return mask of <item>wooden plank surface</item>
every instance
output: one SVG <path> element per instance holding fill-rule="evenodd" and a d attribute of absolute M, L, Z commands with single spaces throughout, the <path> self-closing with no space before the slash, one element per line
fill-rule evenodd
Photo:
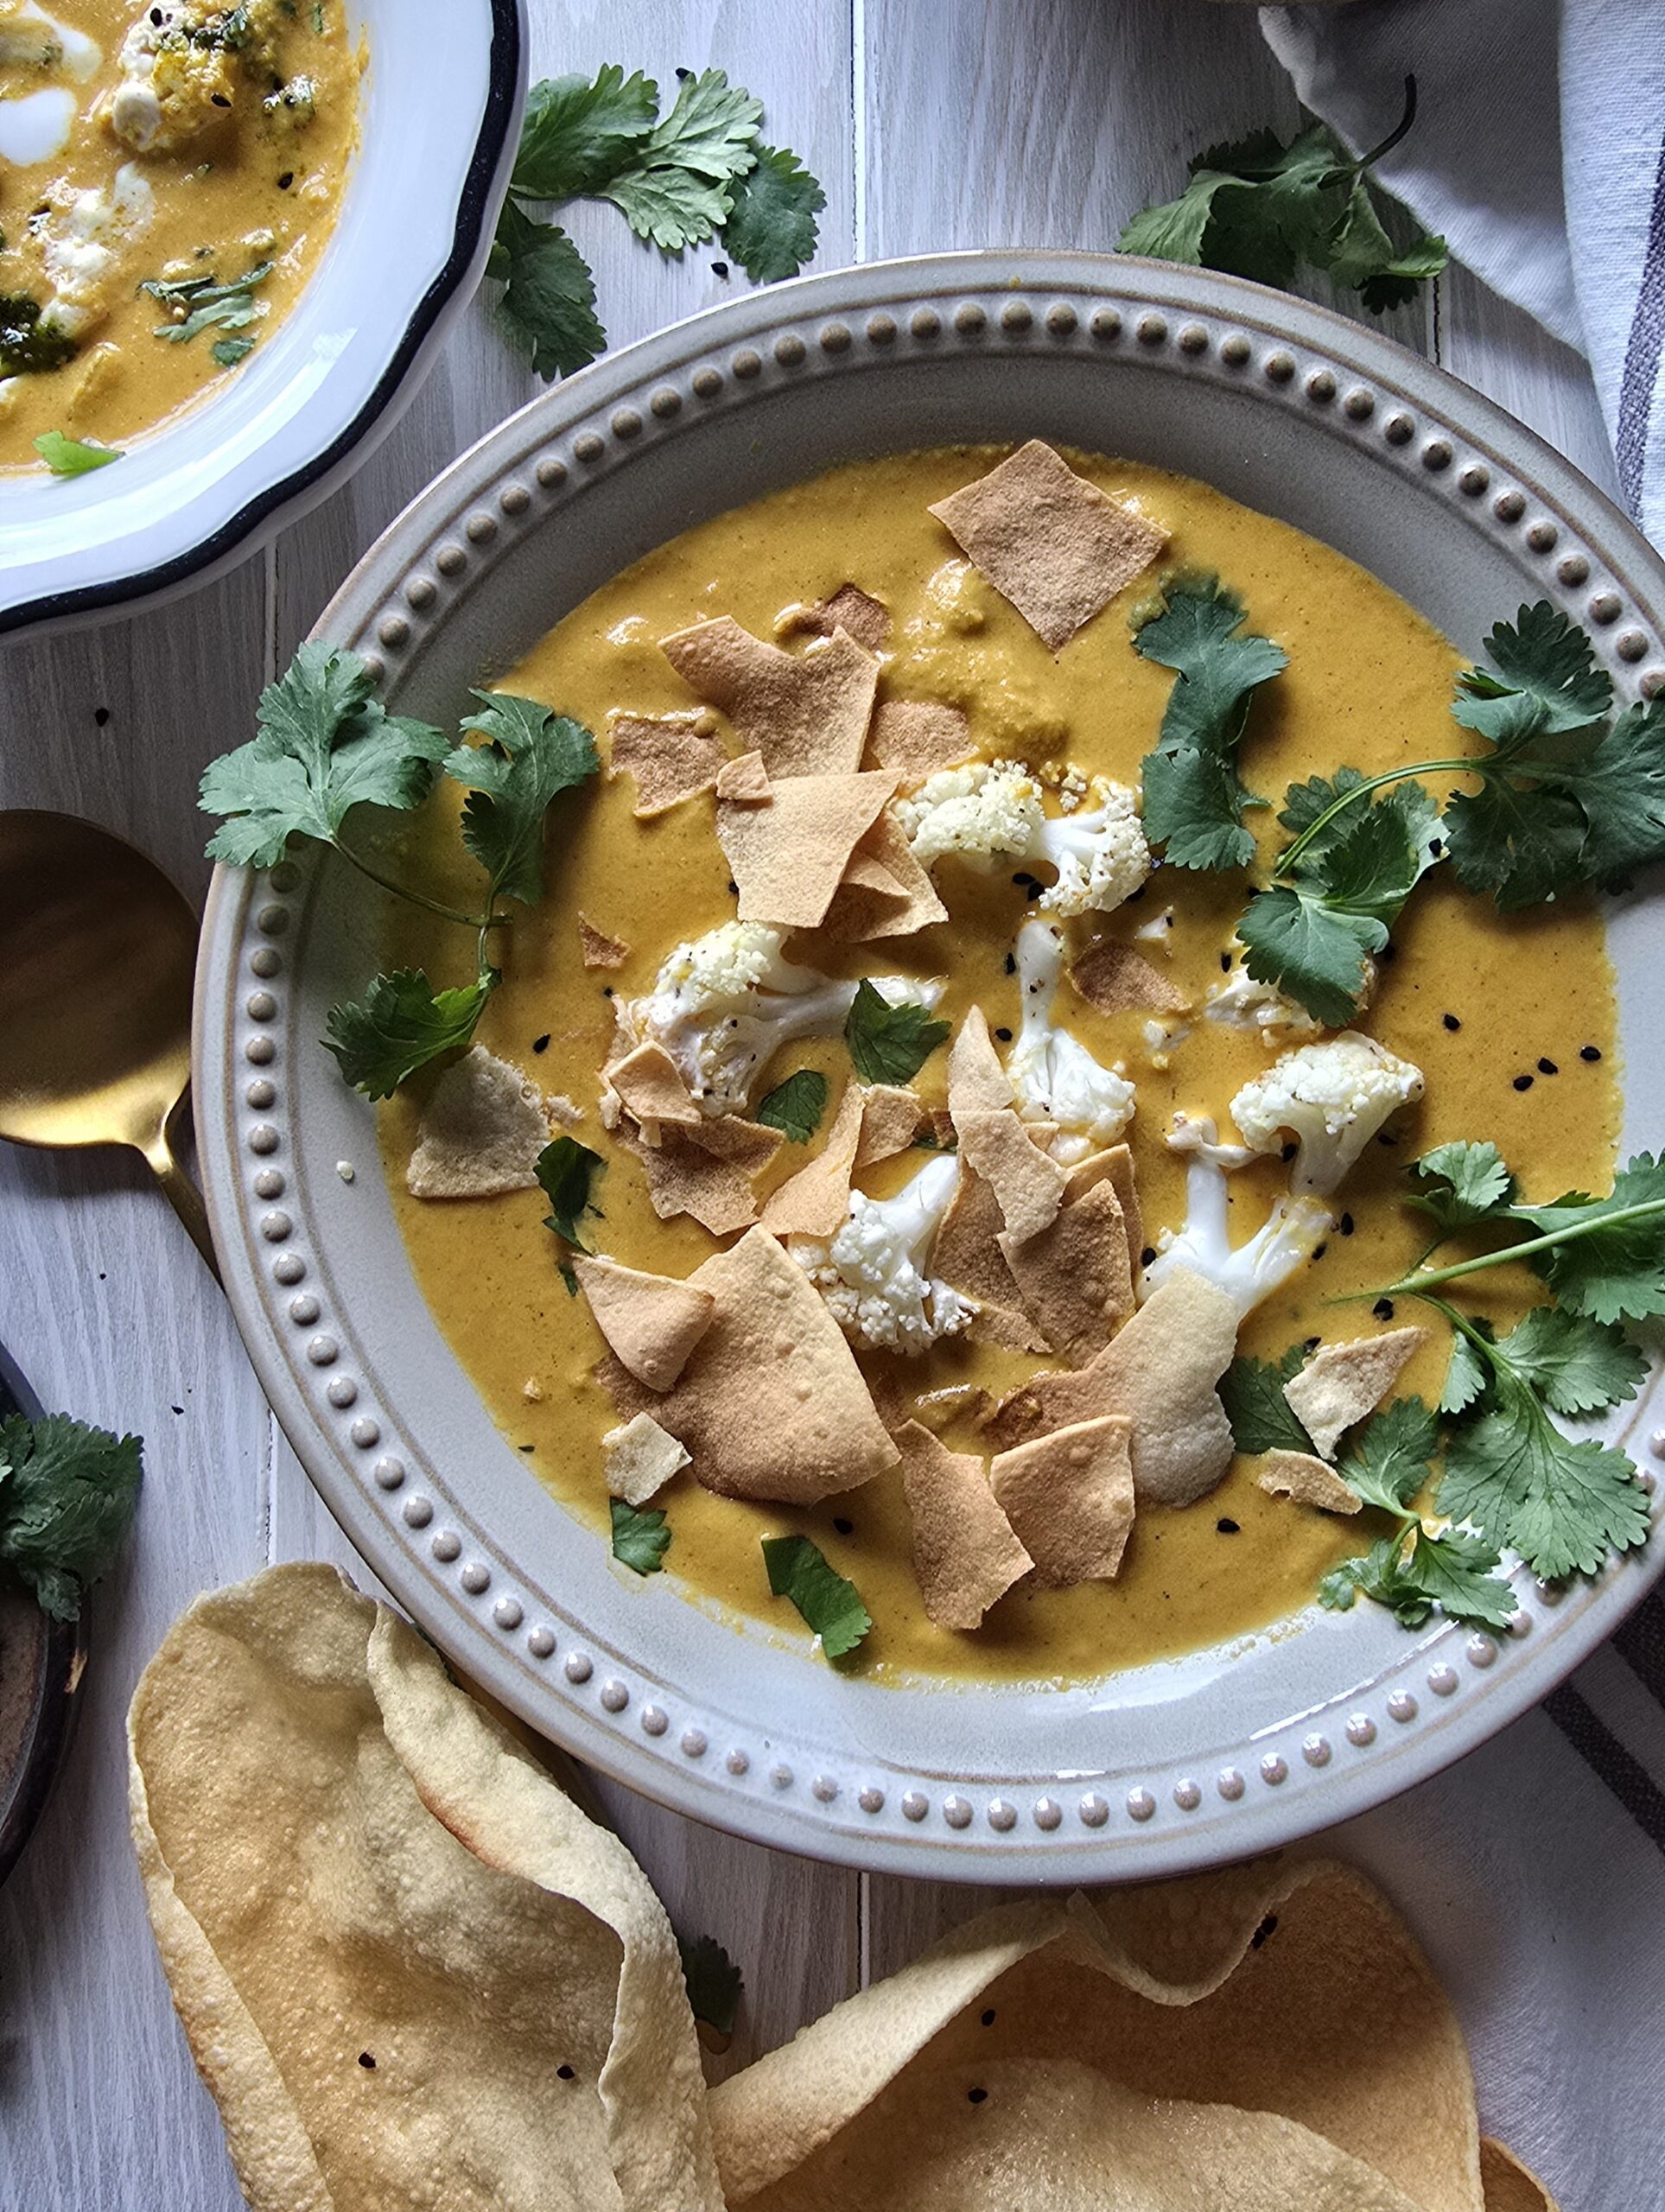
<path fill-rule="evenodd" d="M 212 2107 L 196 2085 L 150 1946 L 126 1840 L 121 1720 L 133 1680 L 170 1618 L 200 1590 L 291 1556 L 354 1560 L 273 1426 L 220 1300 L 173 1219 L 122 1161 L 0 1152 L 0 1333 L 48 1402 L 146 1433 L 151 1475 L 137 1541 L 94 1606 L 95 1664 L 68 1772 L 26 1862 L 0 1899 L 0 2206 L 30 2212 L 232 2212 L 238 2200 Z M 1179 0 L 531 0 L 534 73 L 586 70 L 613 59 L 669 81 L 676 67 L 719 64 L 765 99 L 771 130 L 804 156 L 828 188 L 818 264 L 983 243 L 1109 247 L 1132 211 L 1179 188 L 1186 155 L 1212 140 L 1296 116 L 1288 86 L 1261 42 L 1252 11 Z M 246 734 L 254 693 L 286 658 L 354 559 L 435 470 L 537 390 L 475 306 L 407 416 L 349 487 L 224 582 L 161 613 L 0 653 L 0 804 L 66 807 L 122 828 L 198 894 L 206 878 L 193 793 L 202 763 Z M 867 1976 L 889 1971 L 932 1934 L 976 1910 L 985 1892 L 855 1878 L 729 1840 L 604 1785 L 601 1795 L 684 1933 L 715 1933 L 746 1967 L 751 1994 L 725 2069 L 783 2039 Z M 1460 272 L 1441 285 L 1439 310 L 1409 311 L 1389 326 L 1406 343 L 1424 344 L 1610 484 L 1612 468 L 1584 365 Z M 601 311 L 615 346 L 733 292 L 709 248 L 674 263 L 633 242 L 611 210 L 579 210 L 570 226 L 597 270 Z"/>

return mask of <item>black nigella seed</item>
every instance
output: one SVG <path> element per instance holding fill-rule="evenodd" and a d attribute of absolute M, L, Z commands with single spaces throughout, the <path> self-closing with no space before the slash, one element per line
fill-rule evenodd
<path fill-rule="evenodd" d="M 968 2091 L 968 2101 L 975 2106 L 985 2101 L 988 2093 L 983 2088 L 974 2088 Z"/>
<path fill-rule="evenodd" d="M 1546 1057 L 1541 1057 L 1537 1062 L 1538 1071 L 1546 1076 L 1556 1076 L 1559 1072 L 1559 1068 L 1556 1063 Z"/>
<path fill-rule="evenodd" d="M 1143 899 L 1147 886 L 1141 884 L 1131 893 L 1122 903 L 1127 904 L 1135 903 Z"/>
<path fill-rule="evenodd" d="M 1579 1057 L 1582 1061 L 1592 1064 L 1599 1062 L 1603 1057 L 1599 1048 L 1587 1045 L 1580 1049 Z"/>
<path fill-rule="evenodd" d="M 721 279 L 727 280 L 730 274 L 729 265 L 725 262 L 715 261 L 712 264 L 713 273 Z"/>
<path fill-rule="evenodd" d="M 522 1453 L 533 1453 L 537 1448 L 535 1444 L 528 1443 L 521 1445 L 518 1447 Z"/>
<path fill-rule="evenodd" d="M 1229 1517 L 1223 1517 L 1217 1522 L 1217 1531 L 1223 1535 L 1230 1535 L 1240 1532 L 1240 1524 L 1235 1520 Z"/>
<path fill-rule="evenodd" d="M 563 2064 L 556 2069 L 558 2078 L 567 2082 L 575 2078 L 575 2069 L 569 2064 Z"/>
<path fill-rule="evenodd" d="M 1432 857 L 1438 858 L 1443 854 L 1443 841 L 1436 838 L 1430 840 L 1428 849 Z"/>
<path fill-rule="evenodd" d="M 1461 1030 L 1462 1025 L 1460 1019 L 1449 1012 L 1442 1016 L 1444 1027 L 1448 1031 L 1454 1033 Z"/>
<path fill-rule="evenodd" d="M 285 191 L 290 189 L 294 181 L 294 171 L 286 171 L 277 178 L 277 188 Z"/>
<path fill-rule="evenodd" d="M 1016 962 L 1014 954 L 1008 952 L 1005 957 L 1004 971 L 1008 976 L 1016 972 Z"/>
<path fill-rule="evenodd" d="M 1376 1141 L 1379 1145 L 1390 1148 L 1397 1145 L 1399 1139 L 1395 1134 L 1387 1131 L 1378 1132 Z"/>
<path fill-rule="evenodd" d="M 1141 1266 L 1147 1268 L 1154 1262 L 1157 1254 L 1155 1248 L 1147 1245 L 1141 1249 Z"/>
<path fill-rule="evenodd" d="M 738 896 L 738 887 L 734 880 L 729 879 L 728 887 L 730 895 Z"/>
<path fill-rule="evenodd" d="M 1385 1296 L 1375 1301 L 1372 1311 L 1376 1318 L 1383 1320 L 1389 1320 L 1394 1318 L 1395 1309 L 1393 1301 Z"/>
<path fill-rule="evenodd" d="M 1355 1225 L 1353 1218 L 1350 1212 L 1344 1212 L 1339 1224 L 1339 1233 L 1344 1236 L 1350 1236 L 1354 1234 Z"/>
<path fill-rule="evenodd" d="M 1223 950 L 1219 956 L 1221 969 L 1224 972 L 1229 972 L 1232 964 L 1230 952 Z"/>
<path fill-rule="evenodd" d="M 1251 1948 L 1258 1950 L 1275 1931 L 1279 1924 L 1277 1916 L 1269 1913 L 1261 1923 L 1251 1939 Z"/>
<path fill-rule="evenodd" d="M 547 1050 L 551 1040 L 550 1033 L 544 1033 L 533 1041 L 532 1049 L 535 1054 L 541 1054 Z"/>
<path fill-rule="evenodd" d="M 1516 1092 L 1525 1092 L 1532 1087 L 1534 1079 L 1530 1073 L 1519 1075 L 1513 1079 L 1513 1087 Z"/>
<path fill-rule="evenodd" d="M 836 1531 L 841 1535 L 848 1536 L 853 1534 L 854 1523 L 845 1516 L 836 1516 L 833 1524 Z"/>
<path fill-rule="evenodd" d="M 995 2008 L 985 2009 L 981 2017 L 981 2024 L 986 2027 L 993 2024 L 996 2016 Z"/>
<path fill-rule="evenodd" d="M 111 719 L 111 712 L 107 708 L 100 706 L 94 710 L 93 717 L 96 726 L 101 728 L 107 726 Z"/>
<path fill-rule="evenodd" d="M 376 2062 L 372 2053 L 365 2051 L 359 2053 L 358 2062 L 359 2067 L 367 2070 L 375 2070 Z"/>
<path fill-rule="evenodd" d="M 1009 1043 L 1013 1040 L 1014 1032 L 1008 1027 L 997 1027 L 994 1033 L 998 1041 Z"/>

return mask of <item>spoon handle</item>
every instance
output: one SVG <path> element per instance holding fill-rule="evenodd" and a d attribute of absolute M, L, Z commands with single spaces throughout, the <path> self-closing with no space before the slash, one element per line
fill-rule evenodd
<path fill-rule="evenodd" d="M 214 1250 L 204 1202 L 197 1187 L 176 1160 L 165 1132 L 144 1150 L 147 1161 L 162 1192 L 192 1239 L 217 1283 L 220 1281 L 220 1271 Z"/>

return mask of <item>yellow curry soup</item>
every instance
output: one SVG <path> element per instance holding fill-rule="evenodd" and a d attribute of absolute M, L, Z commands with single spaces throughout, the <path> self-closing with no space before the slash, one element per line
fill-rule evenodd
<path fill-rule="evenodd" d="M 143 9 L 132 0 L 0 0 L 0 468 L 36 464 L 35 439 L 49 432 L 118 448 L 189 405 L 268 341 L 305 286 L 332 233 L 357 141 L 363 48 L 349 36 L 345 0 L 175 0 Z"/>
<path fill-rule="evenodd" d="M 926 512 L 998 456 L 962 448 L 857 462 L 689 531 L 592 594 L 500 683 L 606 732 L 609 713 L 672 715 L 695 704 L 658 641 L 703 618 L 726 614 L 768 639 L 785 612 L 855 582 L 892 612 L 880 697 L 941 699 L 963 707 L 982 756 L 1063 763 L 1136 785 L 1173 679 L 1129 650 L 1128 621 L 1150 583 L 1134 584 L 1055 657 Z M 1243 1322 L 1238 1351 L 1273 1358 L 1300 1339 L 1344 1340 L 1390 1318 L 1329 1301 L 1400 1278 L 1429 1243 L 1427 1221 L 1403 1203 L 1403 1166 L 1436 1143 L 1482 1133 L 1497 1142 L 1533 1196 L 1607 1185 L 1618 1122 L 1612 981 L 1599 917 L 1578 900 L 1505 920 L 1434 872 L 1400 923 L 1363 1027 L 1426 1076 L 1426 1096 L 1367 1151 L 1335 1204 L 1339 1220 L 1316 1257 Z M 710 1494 L 684 1472 L 661 1496 L 676 1537 L 664 1582 L 709 1609 L 784 1626 L 759 1568 L 759 1536 L 801 1529 L 857 1585 L 874 1622 L 861 1662 L 877 1674 L 1052 1681 L 1090 1677 L 1246 1636 L 1300 1611 L 1325 1568 L 1359 1545 L 1358 1525 L 1267 1496 L 1241 1460 L 1217 1489 L 1184 1511 L 1141 1505 L 1118 1579 L 1058 1590 L 1023 1580 L 968 1635 L 927 1619 L 911 1559 L 909 1516 L 896 1471 L 809 1508 L 745 1503 Z M 598 1247 L 630 1268 L 685 1276 L 718 1246 L 693 1220 L 655 1216 L 639 1163 L 602 1131 L 594 1108 L 618 997 L 645 993 L 670 949 L 732 918 L 734 899 L 708 792 L 641 822 L 623 775 L 567 801 L 543 906 L 517 923 L 504 983 L 488 1004 L 480 1041 L 584 1112 L 575 1134 L 607 1161 L 596 1189 Z M 1335 551 L 1196 482 L 1139 465 L 1071 454 L 1073 467 L 1170 532 L 1163 570 L 1214 570 L 1243 598 L 1250 626 L 1287 649 L 1287 671 L 1260 696 L 1244 746 L 1245 780 L 1264 792 L 1347 763 L 1366 772 L 1446 753 L 1455 651 L 1395 594 Z M 430 1082 L 420 1079 L 382 1111 L 383 1163 L 413 1268 L 433 1313 L 511 1445 L 569 1511 L 594 1528 L 608 1525 L 601 1438 L 620 1418 L 594 1372 L 607 1347 L 583 1299 L 568 1295 L 537 1191 L 441 1205 L 411 1198 L 404 1178 Z M 1176 1114 L 1215 1116 L 1274 1055 L 1259 1035 L 1192 1017 L 1166 1036 L 1144 1012 L 1103 1017 L 1062 991 L 1058 1014 L 1102 1063 L 1122 1065 L 1139 1093 L 1130 1128 L 1147 1243 L 1185 1217 L 1185 1168 L 1163 1140 Z M 957 1027 L 975 1002 L 999 1036 L 1018 1022 L 1018 987 L 1007 962 L 1026 901 L 1007 870 L 979 876 L 949 859 L 936 874 L 952 919 L 914 936 L 845 947 L 800 936 L 789 953 L 830 973 L 945 977 L 939 1014 Z M 1160 868 L 1125 906 L 1072 926 L 1134 944 L 1200 1010 L 1242 904 L 1243 878 Z M 863 1351 L 861 1366 L 923 1393 L 975 1382 L 994 1396 L 1060 1361 L 948 1338 L 913 1361 Z M 456 849 L 454 791 L 410 830 L 424 882 L 466 904 L 478 892 Z M 453 931 L 401 912 L 389 952 L 445 982 L 467 980 Z M 1231 1177 L 1235 1240 L 1258 1225 L 1287 1173 L 1272 1159 Z M 836 1100 L 850 1064 L 840 1041 L 792 1044 L 763 1071 L 754 1097 L 800 1066 L 826 1072 Z M 1509 1325 L 1523 1304 L 1495 1273 L 1465 1284 L 1465 1308 Z M 587 970 L 579 961 L 579 916 L 631 948 L 616 971 Z M 1399 1385 L 1435 1399 L 1445 1350 L 1425 1345 Z M 918 1150 L 864 1173 L 860 1187 L 883 1197 L 918 1170 Z M 825 1137 L 783 1147 L 759 1189 L 782 1182 Z M 946 1054 L 937 1052 L 915 1079 L 923 1100 L 943 1104 Z M 940 1432 L 955 1451 L 987 1453 L 988 1440 L 965 1418 Z M 1270 808 L 1249 816 L 1264 849 L 1279 837 Z"/>

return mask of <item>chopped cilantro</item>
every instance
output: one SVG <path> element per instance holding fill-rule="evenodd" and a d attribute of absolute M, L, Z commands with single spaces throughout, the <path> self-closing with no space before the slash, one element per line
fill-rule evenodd
<path fill-rule="evenodd" d="M 218 341 L 211 347 L 211 356 L 219 366 L 228 369 L 238 365 L 255 350 L 256 340 L 245 338 L 230 337 Z"/>
<path fill-rule="evenodd" d="M 133 1519 L 142 1480 L 142 1440 L 133 1435 L 120 1437 L 57 1414 L 33 1421 L 19 1415 L 0 1420 L 0 1562 L 29 1587 L 48 1616 L 65 1621 L 77 1618 L 86 1588 L 111 1567 Z"/>
<path fill-rule="evenodd" d="M 75 440 L 57 430 L 49 430 L 36 436 L 33 442 L 35 450 L 54 477 L 73 478 L 98 470 L 124 456 L 120 450 Z"/>
<path fill-rule="evenodd" d="M 737 2007 L 744 1986 L 741 1972 L 720 1943 L 708 1936 L 678 1942 L 686 1993 L 696 2020 L 712 2028 L 721 2037 L 732 2035 Z"/>
<path fill-rule="evenodd" d="M 388 1097 L 419 1068 L 448 1053 L 467 1046 L 496 979 L 494 975 L 470 985 L 434 992 L 423 970 L 405 969 L 375 976 L 360 1001 L 336 1005 L 328 1011 L 327 1048 L 336 1059 L 344 1080 L 374 1101 Z"/>
<path fill-rule="evenodd" d="M 636 1509 L 620 1497 L 611 1499 L 611 1542 L 613 1556 L 641 1577 L 660 1572 L 672 1540 L 664 1510 L 651 1508 Z"/>
<path fill-rule="evenodd" d="M 950 1023 L 931 1019 L 927 1009 L 912 1002 L 893 1005 L 865 978 L 860 983 L 845 1023 L 844 1038 L 858 1075 L 864 1083 L 907 1085 L 932 1052 L 950 1035 Z"/>
<path fill-rule="evenodd" d="M 0 376 L 50 372 L 63 367 L 78 352 L 76 341 L 52 323 L 41 324 L 42 305 L 26 294 L 0 295 Z"/>
<path fill-rule="evenodd" d="M 1480 1628 L 1499 1630 L 1506 1627 L 1519 1606 L 1512 1588 L 1497 1574 L 1501 1555 L 1485 1539 L 1461 1528 L 1448 1528 L 1434 1532 L 1408 1523 L 1379 1540 L 1366 1554 L 1347 1559 L 1321 1580 L 1319 1601 L 1331 1610 L 1348 1611 L 1359 1593 L 1389 1607 L 1404 1627 L 1421 1627 L 1436 1606 L 1454 1619 Z"/>
<path fill-rule="evenodd" d="M 140 286 L 142 291 L 184 312 L 180 320 L 156 327 L 154 335 L 171 344 L 187 343 L 210 327 L 234 331 L 247 328 L 266 312 L 253 298 L 254 291 L 271 275 L 276 264 L 269 260 L 254 266 L 239 279 L 220 284 L 211 273 L 179 280 L 149 280 Z"/>
<path fill-rule="evenodd" d="M 1411 1173 L 1420 1179 L 1421 1186 L 1413 1193 L 1412 1202 L 1428 1212 L 1447 1233 L 1483 1219 L 1513 1197 L 1514 1179 L 1496 1144 L 1465 1141 L 1438 1147 L 1415 1161 Z"/>
<path fill-rule="evenodd" d="M 537 1179 L 552 1208 L 545 1224 L 569 1246 L 584 1252 L 589 1249 L 579 1226 L 584 1217 L 595 1211 L 592 1198 L 593 1183 L 606 1164 L 601 1157 L 569 1135 L 559 1136 L 543 1147 L 536 1163 Z"/>
<path fill-rule="evenodd" d="M 1246 807 L 1265 804 L 1244 789 L 1236 776 L 1236 754 L 1255 691 L 1287 667 L 1287 655 L 1268 639 L 1242 629 L 1247 616 L 1242 601 L 1214 578 L 1176 582 L 1168 585 L 1162 607 L 1137 627 L 1132 642 L 1141 655 L 1177 672 L 1154 749 L 1141 764 L 1146 834 L 1164 845 L 1168 862 L 1188 868 L 1211 869 L 1247 866 L 1255 854 L 1254 840 L 1242 821 Z"/>
<path fill-rule="evenodd" d="M 801 1535 L 762 1539 L 762 1549 L 772 1593 L 789 1599 L 831 1660 L 843 1657 L 856 1649 L 871 1629 L 873 1622 L 853 1583 L 836 1573 L 814 1542 Z"/>
<path fill-rule="evenodd" d="M 768 1092 L 756 1109 L 754 1118 L 763 1125 L 780 1130 L 791 1142 L 806 1143 L 819 1127 L 826 1109 L 829 1088 L 825 1077 L 812 1070 L 799 1070 Z"/>

